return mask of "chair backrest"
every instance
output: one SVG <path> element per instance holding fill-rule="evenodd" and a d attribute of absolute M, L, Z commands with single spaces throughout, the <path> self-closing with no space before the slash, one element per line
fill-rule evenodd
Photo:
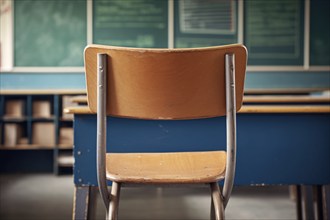
<path fill-rule="evenodd" d="M 240 109 L 242 104 L 243 92 L 247 58 L 247 49 L 242 45 L 237 44 L 233 45 L 188 49 L 150 49 L 130 48 L 96 45 L 90 45 L 85 50 L 85 68 L 87 87 L 88 104 L 92 112 L 97 112 L 97 54 L 102 53 L 107 54 L 107 114 L 114 116 L 147 119 L 184 119 L 203 118 L 221 116 L 226 115 L 225 74 L 225 54 L 235 54 L 236 112 Z"/>

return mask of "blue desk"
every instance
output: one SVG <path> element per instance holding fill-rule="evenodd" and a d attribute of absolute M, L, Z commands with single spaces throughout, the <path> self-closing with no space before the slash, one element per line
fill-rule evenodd
<path fill-rule="evenodd" d="M 314 185 L 321 186 L 330 184 L 330 106 L 322 107 L 324 111 L 309 110 L 300 112 L 295 110 L 278 111 L 267 105 L 268 111 L 259 111 L 258 106 L 242 109 L 242 112 L 237 115 L 237 129 L 238 137 L 237 164 L 235 185 L 253 185 L 274 184 L 297 185 Z M 156 121 L 108 118 L 108 141 L 107 148 L 108 152 L 158 152 L 212 150 L 225 149 L 225 118 L 219 118 L 179 121 Z M 86 110 L 85 114 L 75 114 L 74 125 L 74 156 L 75 160 L 74 171 L 74 182 L 77 187 L 96 186 L 96 115 L 90 114 Z"/>

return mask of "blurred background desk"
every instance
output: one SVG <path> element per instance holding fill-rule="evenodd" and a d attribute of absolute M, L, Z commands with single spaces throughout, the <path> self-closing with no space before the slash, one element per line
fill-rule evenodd
<path fill-rule="evenodd" d="M 330 109 L 328 97 L 309 99 L 302 98 L 301 102 L 306 104 L 291 104 L 288 100 L 285 105 L 278 103 L 279 96 L 270 101 L 264 97 L 251 97 L 244 98 L 254 102 L 261 100 L 258 105 L 253 105 L 246 102 L 237 116 L 238 147 L 237 156 L 237 169 L 235 181 L 235 185 L 296 185 L 296 190 L 298 214 L 312 217 L 316 215 L 320 216 L 329 215 L 330 153 Z M 221 118 L 214 118 L 198 120 L 175 121 L 149 120 L 137 120 L 108 117 L 108 135 L 107 152 L 159 152 L 209 150 L 215 150 L 224 149 L 225 143 L 225 120 Z M 74 155 L 75 159 L 74 172 L 74 181 L 76 186 L 96 186 L 96 115 L 91 113 L 86 105 L 78 107 L 64 109 L 68 113 L 74 113 Z M 264 102 L 277 104 L 265 105 Z M 314 200 L 318 206 L 312 205 Z M 281 97 L 286 100 L 291 97 Z M 224 144 L 219 147 L 219 142 Z"/>

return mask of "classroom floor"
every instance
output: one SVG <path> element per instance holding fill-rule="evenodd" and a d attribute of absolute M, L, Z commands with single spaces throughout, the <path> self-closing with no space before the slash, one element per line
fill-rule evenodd
<path fill-rule="evenodd" d="M 14 220 L 31 219 L 35 220 L 44 219 L 53 219 L 59 220 L 72 218 L 73 184 L 72 176 L 67 175 L 57 177 L 50 174 L 35 174 L 31 175 L 0 175 L 0 220 Z M 209 189 L 205 187 L 195 188 L 158 188 L 122 188 L 119 214 L 119 219 L 127 220 L 134 219 L 151 219 L 155 220 L 162 219 L 173 219 L 177 220 L 186 219 L 192 219 L 196 220 L 209 219 L 210 202 L 209 193 Z M 283 219 L 287 220 L 296 218 L 294 202 L 289 197 L 288 188 L 283 186 L 260 186 L 256 187 L 235 187 L 231 199 L 226 210 L 226 215 L 227 219 L 233 219 L 237 220 L 242 219 Z M 104 219 L 104 209 L 99 198 L 97 199 L 97 215 L 95 219 Z"/>

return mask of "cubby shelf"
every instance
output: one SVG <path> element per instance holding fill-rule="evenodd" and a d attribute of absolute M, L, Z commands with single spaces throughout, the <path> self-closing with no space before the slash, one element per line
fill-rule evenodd
<path fill-rule="evenodd" d="M 0 168 L 3 163 L 7 165 L 5 169 L 8 173 L 8 164 L 17 163 L 19 161 L 6 161 L 6 155 L 10 154 L 9 158 L 15 158 L 15 155 L 20 158 L 24 157 L 24 154 L 29 155 L 29 161 L 26 165 L 22 162 L 21 166 L 25 166 L 30 163 L 33 168 L 37 165 L 32 163 L 42 163 L 39 161 L 45 161 L 43 155 L 47 156 L 47 164 L 49 164 L 49 151 L 53 154 L 52 158 L 53 168 L 50 170 L 57 174 L 61 173 L 61 168 L 73 167 L 73 159 L 72 155 L 73 143 L 73 118 L 64 114 L 63 111 L 64 108 L 77 105 L 72 99 L 77 96 L 85 95 L 85 90 L 79 90 L 75 91 L 69 90 L 60 90 L 40 91 L 36 90 L 18 91 L 0 91 Z M 25 167 L 22 167 L 22 170 L 29 170 Z M 15 164 L 15 171 L 19 170 Z M 39 166 L 43 166 L 43 164 L 36 164 Z"/>
<path fill-rule="evenodd" d="M 72 155 L 73 154 L 66 154 L 64 153 L 58 157 L 57 162 L 60 166 L 65 167 L 72 167 L 74 163 L 74 159 Z"/>
<path fill-rule="evenodd" d="M 28 144 L 24 145 L 19 144 L 19 145 L 12 146 L 8 146 L 2 145 L 0 146 L 0 150 L 52 150 L 56 147 L 54 146 L 47 146 L 32 144 Z"/>

